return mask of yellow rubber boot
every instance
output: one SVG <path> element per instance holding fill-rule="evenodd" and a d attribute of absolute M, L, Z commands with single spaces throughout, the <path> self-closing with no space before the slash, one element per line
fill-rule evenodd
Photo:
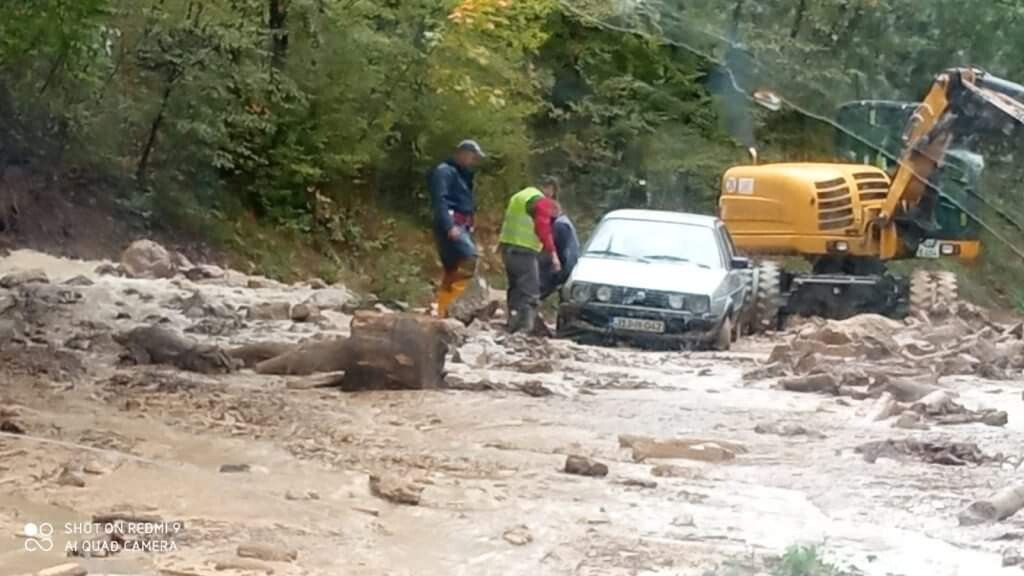
<path fill-rule="evenodd" d="M 456 296 L 455 292 L 450 288 L 446 289 L 442 287 L 438 289 L 437 298 L 437 313 L 439 318 L 446 318 L 448 307 L 454 300 Z"/>

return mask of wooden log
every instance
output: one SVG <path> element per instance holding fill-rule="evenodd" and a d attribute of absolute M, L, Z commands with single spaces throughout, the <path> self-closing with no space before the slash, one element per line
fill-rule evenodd
<path fill-rule="evenodd" d="M 352 360 L 350 339 L 332 339 L 322 341 L 306 343 L 288 352 L 256 364 L 254 370 L 261 374 L 288 375 L 307 375 L 323 372 L 334 372 L 346 370 Z"/>
<path fill-rule="evenodd" d="M 298 556 L 297 550 L 272 544 L 253 542 L 238 545 L 236 552 L 239 557 L 244 558 L 250 558 L 270 562 L 292 562 L 296 560 Z"/>
<path fill-rule="evenodd" d="M 290 343 L 280 342 L 257 342 L 233 348 L 228 351 L 228 355 L 233 359 L 241 361 L 244 367 L 250 368 L 261 362 L 277 357 L 297 349 L 298 345 Z"/>
<path fill-rule="evenodd" d="M 779 383 L 782 388 L 789 391 L 800 392 L 822 392 L 836 394 L 839 387 L 837 382 L 835 376 L 829 373 L 818 373 L 781 379 Z"/>
<path fill-rule="evenodd" d="M 970 526 L 1004 520 L 1019 511 L 1024 505 L 1024 485 L 1006 488 L 987 499 L 975 501 L 959 514 L 958 518 L 960 526 Z"/>
<path fill-rule="evenodd" d="M 450 330 L 442 321 L 430 317 L 412 314 L 394 314 L 364 311 L 356 313 L 352 321 L 350 338 L 329 340 L 304 344 L 284 354 L 256 364 L 254 369 L 257 373 L 283 375 L 307 375 L 326 372 L 345 372 L 339 380 L 341 388 L 348 391 L 367 390 L 439 388 L 443 383 L 443 371 Z"/>
<path fill-rule="evenodd" d="M 419 389 L 430 389 L 442 387 L 445 358 L 448 350 L 448 329 L 442 321 L 426 316 L 411 314 L 388 314 L 372 312 L 359 312 L 353 318 L 351 324 L 350 352 L 351 359 L 341 383 L 342 390 Z"/>
<path fill-rule="evenodd" d="M 895 399 L 901 402 L 916 402 L 934 392 L 943 390 L 936 386 L 919 381 L 906 378 L 892 378 L 883 386 L 882 390 L 890 392 Z"/>
<path fill-rule="evenodd" d="M 873 406 L 866 419 L 870 422 L 875 422 L 887 419 L 893 415 L 898 411 L 898 404 L 893 397 L 891 393 L 887 392 L 883 392 Z"/>

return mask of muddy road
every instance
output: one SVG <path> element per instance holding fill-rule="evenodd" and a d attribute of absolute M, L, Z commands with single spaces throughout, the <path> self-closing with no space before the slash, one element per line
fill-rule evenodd
<path fill-rule="evenodd" d="M 351 393 L 316 386 L 316 377 L 261 376 L 246 370 L 225 374 L 200 374 L 158 365 L 124 365 L 116 333 L 144 324 L 164 325 L 204 343 L 227 346 L 347 334 L 352 295 L 338 287 L 287 286 L 218 269 L 165 279 L 136 279 L 96 273 L 98 262 L 77 262 L 17 251 L 0 262 L 0 275 L 21 272 L 0 291 L 0 376 L 0 574 L 30 574 L 71 562 L 65 573 L 191 575 L 261 573 L 293 575 L 771 574 L 771 560 L 795 544 L 820 544 L 828 559 L 867 575 L 1017 575 L 1022 568 L 1002 565 L 1024 538 L 1024 514 L 986 525 L 959 525 L 958 516 L 970 503 L 1014 484 L 1024 432 L 1024 379 L 1014 364 L 937 376 L 937 385 L 955 395 L 960 412 L 1006 411 L 1006 422 L 939 425 L 929 411 L 909 425 L 892 414 L 878 415 L 880 396 L 854 393 L 780 390 L 780 380 L 803 377 L 806 355 L 791 366 L 772 351 L 785 336 L 745 341 L 733 353 L 652 353 L 510 338 L 489 327 L 470 326 L 447 365 L 450 390 Z M 937 444 L 971 443 L 983 457 L 972 459 L 970 451 L 944 451 L 942 460 L 887 454 L 867 459 L 862 446 L 872 441 L 909 439 Z M 117 550 L 101 544 L 103 534 L 82 534 L 113 517 L 166 527 Z M 608 466 L 605 476 L 570 475 L 563 470 L 568 456 L 581 456 Z M 864 360 L 869 368 L 888 362 L 847 356 L 836 361 L 824 347 L 813 354 L 825 368 Z M 935 351 L 920 343 L 919 361 L 897 369 L 928 371 Z M 316 305 L 316 318 L 291 319 L 299 303 Z M 48 283 L 29 282 L 27 270 L 44 271 Z"/>

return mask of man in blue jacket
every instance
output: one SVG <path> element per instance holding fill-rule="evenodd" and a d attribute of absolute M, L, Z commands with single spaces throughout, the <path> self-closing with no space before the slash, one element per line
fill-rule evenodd
<path fill-rule="evenodd" d="M 440 259 L 444 270 L 437 297 L 437 312 L 440 317 L 446 317 L 448 307 L 465 289 L 474 272 L 478 253 L 473 237 L 475 205 L 473 191 L 473 169 L 485 155 L 479 144 L 472 139 L 460 142 L 452 156 L 432 169 L 428 176 L 428 188 L 430 193 L 433 218 L 433 231 Z"/>

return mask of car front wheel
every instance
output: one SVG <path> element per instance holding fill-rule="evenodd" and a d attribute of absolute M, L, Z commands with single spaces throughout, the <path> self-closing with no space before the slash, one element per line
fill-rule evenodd
<path fill-rule="evenodd" d="M 728 351 L 731 347 L 733 332 L 733 324 L 728 315 L 724 317 L 713 342 L 713 349 L 717 351 Z"/>

